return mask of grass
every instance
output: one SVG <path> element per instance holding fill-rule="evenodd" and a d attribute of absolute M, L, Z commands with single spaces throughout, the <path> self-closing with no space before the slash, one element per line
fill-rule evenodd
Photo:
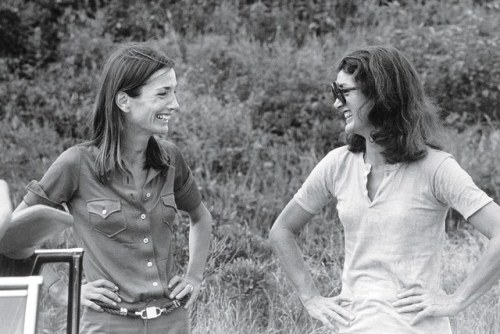
<path fill-rule="evenodd" d="M 302 307 L 298 298 L 274 257 L 255 260 L 239 258 L 220 265 L 206 279 L 198 301 L 191 314 L 193 334 L 213 333 L 270 334 L 285 333 L 296 334 L 309 333 L 313 334 L 328 333 L 327 329 L 307 315 Z M 340 286 L 341 264 L 337 259 L 342 257 L 342 247 L 337 237 L 342 237 L 337 222 L 318 219 L 301 235 L 303 248 L 307 262 L 322 294 L 333 295 L 339 291 Z M 465 228 L 459 232 L 449 233 L 445 241 L 442 270 L 444 291 L 453 291 L 472 269 L 486 243 L 486 239 L 470 228 Z M 467 309 L 451 319 L 453 334 L 500 334 L 500 287 L 497 285 Z M 65 315 L 49 296 L 45 296 L 40 323 L 42 328 L 38 333 L 65 333 Z M 223 243 L 213 242 L 214 254 L 226 254 L 220 251 Z M 317 241 L 329 239 L 322 251 Z M 329 232 L 334 238 L 324 238 Z M 217 256 L 212 256 L 210 262 L 216 261 Z M 267 245 L 267 241 L 263 241 L 263 247 Z"/>
<path fill-rule="evenodd" d="M 218 8 L 213 32 L 191 37 L 162 36 L 163 47 L 177 59 L 178 96 L 182 109 L 172 121 L 170 137 L 181 149 L 192 169 L 205 201 L 214 218 L 214 234 L 204 287 L 192 314 L 193 333 L 328 333 L 327 329 L 306 314 L 272 252 L 266 237 L 274 220 L 317 162 L 329 150 L 339 145 L 339 134 L 343 127 L 331 107 L 330 97 L 326 84 L 332 81 L 334 60 L 349 47 L 373 43 L 382 44 L 391 43 L 400 48 L 415 61 L 428 89 L 441 104 L 453 106 L 449 119 L 454 128 L 446 131 L 447 148 L 481 188 L 498 201 L 500 197 L 500 131 L 495 124 L 470 126 L 461 116 L 496 115 L 497 105 L 492 102 L 498 91 L 494 83 L 498 75 L 495 57 L 481 58 L 496 48 L 496 30 L 482 23 L 496 20 L 498 1 L 484 1 L 488 6 L 474 5 L 482 1 L 460 0 L 448 11 L 441 2 L 434 0 L 401 7 L 397 1 L 382 7 L 375 2 L 356 2 L 364 6 L 346 27 L 340 25 L 320 38 L 308 36 L 299 47 L 293 38 L 278 38 L 270 43 L 260 43 L 251 31 L 239 33 L 235 22 L 242 18 L 231 5 Z M 67 37 L 63 34 L 57 52 L 61 59 L 36 73 L 33 80 L 13 76 L 1 84 L 5 118 L 0 124 L 3 149 L 0 158 L 0 175 L 10 183 L 14 203 L 18 204 L 25 192 L 24 187 L 31 179 L 39 179 L 59 153 L 71 145 L 86 131 L 82 121 L 91 108 L 98 65 L 113 43 L 113 37 L 104 24 L 109 17 L 102 10 L 95 18 L 81 17 L 81 21 L 72 23 Z M 339 293 L 343 254 L 343 233 L 332 208 L 328 208 L 311 222 L 301 236 L 300 243 L 318 288 L 325 296 Z M 486 241 L 452 212 L 448 221 L 449 231 L 444 250 L 443 285 L 446 291 L 453 291 L 473 267 Z M 465 311 L 452 319 L 453 333 L 468 334 L 500 333 L 499 290 L 496 286 Z M 65 310 L 44 292 L 39 333 L 64 333 Z M 178 228 L 177 245 L 179 262 L 185 265 L 187 258 L 187 223 Z M 51 240 L 45 247 L 61 248 L 73 246 L 70 232 L 64 232 Z M 475 36 L 469 40 L 454 32 L 461 29 Z M 480 34 L 472 30 L 481 22 Z M 462 102 L 475 102 L 478 106 L 470 107 Z M 465 55 L 448 50 L 466 50 Z M 0 72 L 7 67 L 0 62 Z"/>

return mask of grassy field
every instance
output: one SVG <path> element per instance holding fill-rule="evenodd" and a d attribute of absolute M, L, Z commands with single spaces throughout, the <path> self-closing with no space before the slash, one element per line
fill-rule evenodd
<path fill-rule="evenodd" d="M 498 202 L 500 198 L 500 36 L 498 32 L 499 0 L 410 1 L 306 0 L 281 1 L 177 0 L 84 1 L 6 0 L 0 3 L 0 90 L 0 177 L 10 183 L 14 205 L 20 203 L 29 180 L 38 179 L 62 151 L 85 138 L 87 126 L 85 122 L 92 107 L 100 66 L 108 51 L 123 41 L 154 40 L 176 63 L 180 111 L 170 122 L 169 138 L 180 147 L 191 168 L 214 220 L 213 240 L 203 290 L 192 314 L 193 333 L 325 333 L 329 332 L 306 314 L 272 252 L 267 237 L 273 222 L 314 166 L 329 150 L 342 145 L 343 122 L 333 109 L 328 84 L 335 78 L 335 61 L 348 49 L 367 44 L 391 44 L 402 50 L 415 64 L 427 92 L 442 108 L 446 147 L 480 187 Z M 301 245 L 315 281 L 324 296 L 339 293 L 343 253 L 343 232 L 333 207 L 328 207 L 312 221 L 301 235 Z M 452 210 L 447 220 L 448 233 L 443 255 L 443 288 L 452 292 L 473 267 L 486 241 Z M 500 333 L 500 290 L 497 286 L 468 309 L 452 319 L 454 333 L 466 334 Z M 44 293 L 39 334 L 64 333 L 65 309 Z M 177 259 L 184 266 L 187 260 L 187 220 L 181 219 L 176 240 Z M 64 231 L 42 247 L 74 247 L 70 231 Z M 57 268 L 65 280 L 64 268 Z"/>

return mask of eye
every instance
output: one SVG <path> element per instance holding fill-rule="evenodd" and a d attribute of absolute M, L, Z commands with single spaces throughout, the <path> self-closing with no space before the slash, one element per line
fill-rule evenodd
<path fill-rule="evenodd" d="M 159 96 L 163 97 L 168 95 L 171 91 L 171 89 L 165 88 L 166 89 L 162 89 L 158 92 L 158 96 Z"/>

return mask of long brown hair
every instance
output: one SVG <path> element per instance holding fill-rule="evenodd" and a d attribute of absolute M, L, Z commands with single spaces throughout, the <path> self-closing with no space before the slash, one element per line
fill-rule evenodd
<path fill-rule="evenodd" d="M 115 99 L 118 92 L 122 91 L 133 97 L 139 96 L 143 85 L 152 74 L 161 69 L 174 67 L 174 62 L 157 50 L 151 42 L 143 43 L 128 43 L 121 46 L 109 56 L 102 70 L 100 83 L 91 120 L 91 132 L 89 145 L 95 145 L 99 150 L 95 164 L 95 169 L 98 177 L 102 182 L 106 182 L 111 171 L 116 168 L 124 170 L 121 154 L 121 135 L 124 128 L 124 118 L 123 113 L 116 104 Z M 152 135 L 147 144 L 145 166 L 160 169 L 168 166 L 168 156 Z"/>
<path fill-rule="evenodd" d="M 409 162 L 418 160 L 426 156 L 427 146 L 438 149 L 442 148 L 439 138 L 440 125 L 437 107 L 424 92 L 423 86 L 417 73 L 407 58 L 396 48 L 389 46 L 371 46 L 354 51 L 344 56 L 337 67 L 337 71 L 343 71 L 353 76 L 358 88 L 368 99 L 369 103 L 373 105 L 367 115 L 368 119 L 375 128 L 369 139 L 385 148 L 382 154 L 388 163 Z M 364 137 L 354 134 L 349 134 L 346 138 L 349 150 L 353 152 L 364 152 L 366 148 L 366 142 Z"/>

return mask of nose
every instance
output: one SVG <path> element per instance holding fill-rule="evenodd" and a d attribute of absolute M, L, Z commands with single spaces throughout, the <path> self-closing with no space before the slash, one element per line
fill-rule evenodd
<path fill-rule="evenodd" d="M 175 94 L 174 97 L 172 101 L 171 102 L 168 107 L 172 110 L 175 111 L 179 110 L 180 107 L 176 96 Z"/>
<path fill-rule="evenodd" d="M 333 103 L 334 108 L 339 110 L 343 105 L 343 103 L 337 98 L 336 100 L 335 98 L 334 105 Z"/>

